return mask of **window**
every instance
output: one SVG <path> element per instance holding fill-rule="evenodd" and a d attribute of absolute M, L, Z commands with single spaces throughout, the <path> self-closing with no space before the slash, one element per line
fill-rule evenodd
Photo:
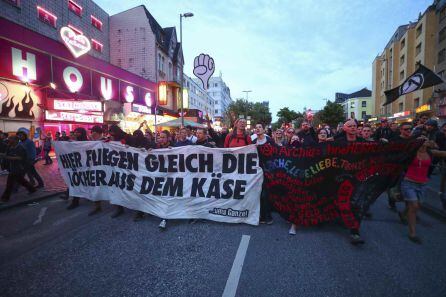
<path fill-rule="evenodd" d="M 215 112 L 216 115 L 218 113 L 218 109 L 216 109 Z"/>
<path fill-rule="evenodd" d="M 38 16 L 39 20 L 55 28 L 56 28 L 56 25 L 57 17 L 53 14 L 43 8 L 39 6 L 37 6 Z"/>
<path fill-rule="evenodd" d="M 446 55 L 446 49 L 442 49 L 439 53 L 438 51 L 438 64 L 443 63 L 441 62 L 445 61 Z"/>
<path fill-rule="evenodd" d="M 92 39 L 92 46 L 95 51 L 102 53 L 103 51 L 103 44 L 98 41 L 94 39 Z"/>
<path fill-rule="evenodd" d="M 439 42 L 441 42 L 446 39 L 446 27 L 442 29 L 439 33 Z"/>
<path fill-rule="evenodd" d="M 117 66 L 120 67 L 122 66 L 122 61 L 123 60 L 119 59 L 117 61 Z"/>
<path fill-rule="evenodd" d="M 420 25 L 416 30 L 416 37 L 420 36 L 422 32 L 422 24 L 420 24 Z"/>
<path fill-rule="evenodd" d="M 440 11 L 439 17 L 440 19 L 440 23 L 444 18 L 445 20 L 446 14 L 446 6 Z"/>
<path fill-rule="evenodd" d="M 218 83 L 214 83 L 214 87 L 218 87 Z"/>
<path fill-rule="evenodd" d="M 172 64 L 173 63 L 169 62 L 169 77 L 172 78 L 173 77 L 173 73 Z"/>
<path fill-rule="evenodd" d="M 400 73 L 400 80 L 403 80 L 405 77 L 405 73 L 403 69 Z"/>
<path fill-rule="evenodd" d="M 402 55 L 400 58 L 400 65 L 403 65 L 405 61 L 405 55 Z"/>
<path fill-rule="evenodd" d="M 403 110 L 403 103 L 402 102 L 398 104 L 398 108 L 399 112 L 402 112 Z"/>
<path fill-rule="evenodd" d="M 405 46 L 405 39 L 404 37 L 400 43 L 400 49 L 403 49 Z"/>
<path fill-rule="evenodd" d="M 421 52 L 421 48 L 422 44 L 421 41 L 416 47 L 416 51 L 415 52 L 416 56 Z"/>
<path fill-rule="evenodd" d="M 415 98 L 414 101 L 414 107 L 416 108 L 420 106 L 420 98 Z"/>
<path fill-rule="evenodd" d="M 367 101 L 362 101 L 362 107 L 367 107 Z"/>
<path fill-rule="evenodd" d="M 83 32 L 79 29 L 70 24 L 68 24 L 68 27 L 72 29 L 75 33 L 79 35 L 83 35 Z"/>
<path fill-rule="evenodd" d="M 366 111 L 362 111 L 361 116 L 362 119 L 365 119 L 366 117 Z"/>
<path fill-rule="evenodd" d="M 76 14 L 76 15 L 81 16 L 82 14 L 82 7 L 74 1 L 73 0 L 69 0 L 68 2 L 68 6 L 69 10 Z"/>
<path fill-rule="evenodd" d="M 128 60 L 129 64 L 129 67 L 133 67 L 134 59 L 135 58 L 129 58 L 129 62 Z"/>
<path fill-rule="evenodd" d="M 161 62 L 162 60 L 161 67 L 161 71 L 165 72 L 164 71 L 164 67 L 165 59 L 164 57 L 161 57 Z"/>
<path fill-rule="evenodd" d="M 91 16 L 91 22 L 92 26 L 93 26 L 97 29 L 101 31 L 102 31 L 103 25 L 102 21 L 101 21 L 97 18 L 92 15 Z M 118 32 L 119 33 L 121 33 L 119 29 Z"/>

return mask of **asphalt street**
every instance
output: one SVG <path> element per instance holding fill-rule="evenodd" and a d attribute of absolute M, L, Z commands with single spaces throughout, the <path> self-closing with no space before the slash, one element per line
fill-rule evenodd
<path fill-rule="evenodd" d="M 128 211 L 120 218 L 111 219 L 112 206 L 106 206 L 101 214 L 88 217 L 93 204 L 82 199 L 80 208 L 69 211 L 65 209 L 68 202 L 57 198 L 50 198 L 37 204 L 25 205 L 0 212 L 0 296 L 223 296 L 224 292 L 235 292 L 235 296 L 415 296 L 444 297 L 446 290 L 446 224 L 421 212 L 418 231 L 423 240 L 423 245 L 416 245 L 407 239 L 407 227 L 400 223 L 396 214 L 386 208 L 386 198 L 379 199 L 372 208 L 373 217 L 363 222 L 362 231 L 366 244 L 360 247 L 351 246 L 346 229 L 333 225 L 298 230 L 296 237 L 288 235 L 288 223 L 275 214 L 275 224 L 256 226 L 201 221 L 190 225 L 187 220 L 168 221 L 167 231 L 158 230 L 159 218 L 147 217 L 141 222 L 133 222 L 133 211 Z M 240 253 L 244 248 L 246 255 Z"/>

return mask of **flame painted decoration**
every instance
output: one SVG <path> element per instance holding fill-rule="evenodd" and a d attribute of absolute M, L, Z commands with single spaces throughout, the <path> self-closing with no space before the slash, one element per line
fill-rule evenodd
<path fill-rule="evenodd" d="M 32 109 L 35 103 L 31 95 L 31 91 L 25 92 L 25 94 L 21 101 L 16 103 L 14 101 L 15 96 L 12 96 L 6 100 L 1 104 L 1 108 L 0 117 L 19 118 L 30 119 L 34 119 L 35 115 Z"/>

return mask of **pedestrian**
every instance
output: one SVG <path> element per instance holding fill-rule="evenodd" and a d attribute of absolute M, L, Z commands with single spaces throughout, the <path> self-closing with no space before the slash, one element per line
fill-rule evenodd
<path fill-rule="evenodd" d="M 158 149 L 165 148 L 170 148 L 171 146 L 170 137 L 170 133 L 168 130 L 164 130 L 159 133 L 159 136 L 157 140 L 156 147 L 154 148 Z"/>
<path fill-rule="evenodd" d="M 24 178 L 27 170 L 27 157 L 25 149 L 19 144 L 19 140 L 18 136 L 8 136 L 8 147 L 6 153 L 1 153 L 0 158 L 7 162 L 7 169 L 9 173 L 7 177 L 6 187 L 1 197 L 1 203 L 9 202 L 12 191 L 17 183 L 23 186 L 27 189 L 29 193 L 33 193 L 37 190 Z"/>
<path fill-rule="evenodd" d="M 273 224 L 272 211 L 272 206 L 268 198 L 269 196 L 265 184 L 263 184 L 262 187 L 260 199 L 260 215 L 259 222 L 262 224 L 267 224 L 269 225 Z M 253 140 L 253 144 L 259 145 L 263 145 L 274 144 L 274 141 L 267 135 L 265 133 L 264 125 L 261 123 L 257 123 L 255 126 L 255 133 L 257 137 Z"/>
<path fill-rule="evenodd" d="M 193 133 L 192 127 L 189 124 L 187 127 L 186 125 L 187 137 L 187 141 L 188 139 L 191 143 L 195 143 L 197 140 L 197 138 Z"/>
<path fill-rule="evenodd" d="M 193 145 L 200 145 L 211 148 L 215 148 L 216 147 L 215 144 L 211 143 L 208 138 L 207 132 L 205 128 L 197 128 L 196 131 L 197 142 Z"/>
<path fill-rule="evenodd" d="M 196 143 L 197 139 L 195 136 L 194 142 L 188 139 L 188 129 L 183 127 L 181 129 L 180 127 L 178 138 L 176 142 L 175 142 L 173 146 L 176 147 L 180 147 L 190 145 L 194 143 Z"/>
<path fill-rule="evenodd" d="M 233 131 L 226 136 L 224 146 L 226 148 L 239 147 L 248 145 L 252 143 L 250 135 L 247 133 L 246 128 L 246 123 L 247 123 L 245 119 L 239 119 L 234 123 L 234 127 Z"/>
<path fill-rule="evenodd" d="M 426 140 L 418 150 L 416 156 L 410 164 L 401 185 L 402 194 L 407 204 L 404 212 L 400 212 L 398 213 L 403 224 L 407 222 L 409 232 L 408 237 L 413 243 L 421 244 L 422 242 L 421 238 L 417 236 L 416 229 L 416 217 L 420 201 L 423 197 L 427 182 L 429 181 L 428 172 L 433 157 L 446 158 L 446 151 L 441 151 L 437 149 L 438 147 L 434 141 Z"/>
<path fill-rule="evenodd" d="M 25 149 L 27 155 L 26 164 L 26 175 L 28 176 L 29 182 L 35 186 L 37 183 L 37 188 L 43 188 L 45 183 L 37 171 L 35 167 L 36 159 L 36 148 L 34 142 L 29 139 L 27 135 L 24 131 L 18 131 L 16 135 L 17 135 L 20 141 L 20 145 Z"/>
<path fill-rule="evenodd" d="M 68 141 L 71 139 L 69 138 L 71 137 L 67 136 L 66 131 L 62 131 L 61 133 L 63 134 L 60 136 L 60 141 Z M 74 138 L 74 135 L 73 136 Z"/>
<path fill-rule="evenodd" d="M 338 143 L 347 143 L 360 142 L 364 142 L 364 139 L 362 137 L 358 137 L 357 132 L 357 123 L 354 119 L 350 119 L 344 123 L 344 127 L 343 128 L 345 133 L 343 137 L 338 138 L 336 141 Z M 359 226 L 350 228 L 350 235 L 351 243 L 355 245 L 362 244 L 366 242 L 361 238 L 360 233 L 360 219 L 356 213 L 352 211 Z M 354 209 L 358 207 L 354 205 L 350 205 Z"/>
<path fill-rule="evenodd" d="M 390 129 L 388 120 L 386 119 L 388 118 L 384 118 L 382 119 L 381 120 L 381 125 L 375 132 L 374 136 L 373 136 L 376 142 L 377 141 L 388 142 L 393 136 L 392 130 Z"/>
<path fill-rule="evenodd" d="M 88 141 L 87 132 L 85 128 L 79 127 L 73 131 L 74 135 L 74 141 Z M 71 204 L 67 207 L 67 210 L 71 210 L 78 207 L 80 198 L 78 197 L 73 197 Z"/>
<path fill-rule="evenodd" d="M 283 145 L 289 147 L 297 147 L 301 146 L 301 143 L 299 138 L 295 133 L 295 129 L 291 127 L 290 127 L 285 130 L 285 136 Z"/>
<path fill-rule="evenodd" d="M 308 121 L 303 121 L 301 125 L 301 129 L 297 134 L 303 146 L 309 146 L 314 145 L 318 143 L 318 139 L 317 134 L 313 127 L 312 127 Z"/>
<path fill-rule="evenodd" d="M 2 131 L 0 129 L 0 154 L 5 154 L 8 148 L 7 141 L 8 135 Z M 4 159 L 0 159 L 0 175 L 8 174 L 8 171 L 6 167 L 6 160 Z"/>
<path fill-rule="evenodd" d="M 283 146 L 286 142 L 285 138 L 284 137 L 284 133 L 282 129 L 276 129 L 273 133 L 273 137 L 275 144 L 280 145 L 278 146 Z"/>
<path fill-rule="evenodd" d="M 55 131 L 55 136 L 54 141 L 60 141 L 61 139 L 61 134 L 58 130 L 56 133 Z"/>
<path fill-rule="evenodd" d="M 51 165 L 53 162 L 49 154 L 52 148 L 53 143 L 52 138 L 51 132 L 48 132 L 44 140 L 43 146 L 43 150 L 45 158 L 45 162 L 44 165 Z"/>
<path fill-rule="evenodd" d="M 362 137 L 365 141 L 369 142 L 371 142 L 375 141 L 372 137 L 372 130 L 370 125 L 368 124 L 364 124 L 363 126 L 361 135 L 358 136 Z"/>
<path fill-rule="evenodd" d="M 422 135 L 426 135 L 427 134 L 426 127 L 426 123 L 429 119 L 430 118 L 426 115 L 422 115 L 422 116 L 414 121 L 414 128 L 412 132 L 412 135 L 416 138 Z"/>

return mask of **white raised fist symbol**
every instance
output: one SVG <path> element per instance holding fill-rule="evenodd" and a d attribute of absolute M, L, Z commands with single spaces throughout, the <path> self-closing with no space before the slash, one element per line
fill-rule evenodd
<path fill-rule="evenodd" d="M 202 83 L 205 90 L 208 88 L 208 82 L 210 77 L 211 77 L 215 70 L 215 66 L 213 58 L 206 54 L 200 54 L 199 56 L 195 57 L 194 62 L 194 69 L 193 71 L 194 75 L 200 79 Z"/>

